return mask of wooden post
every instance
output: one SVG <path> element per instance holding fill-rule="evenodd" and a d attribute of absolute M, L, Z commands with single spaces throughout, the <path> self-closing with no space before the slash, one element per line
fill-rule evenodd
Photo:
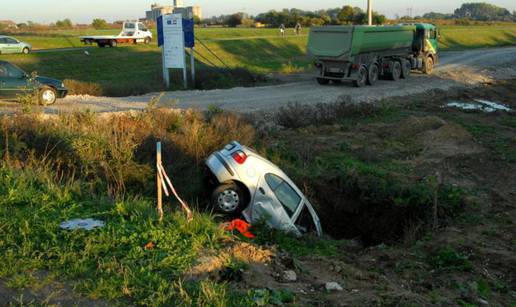
<path fill-rule="evenodd" d="M 163 214 L 162 197 L 162 191 L 163 187 L 162 186 L 161 177 L 159 174 L 160 170 L 158 166 L 157 168 L 157 174 L 156 172 L 157 180 L 157 208 L 160 218 L 159 217 L 160 222 L 162 222 L 164 213 Z M 162 163 L 161 146 L 161 142 L 157 142 L 156 153 L 156 164 L 157 166 L 161 165 Z"/>

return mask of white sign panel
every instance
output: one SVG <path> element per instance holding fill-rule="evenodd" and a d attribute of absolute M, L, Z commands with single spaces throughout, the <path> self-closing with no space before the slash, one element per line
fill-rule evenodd
<path fill-rule="evenodd" d="M 185 53 L 184 48 L 185 48 L 183 28 L 182 23 L 182 14 L 163 15 L 163 35 L 164 39 L 163 50 L 164 62 L 165 68 L 185 68 Z"/>

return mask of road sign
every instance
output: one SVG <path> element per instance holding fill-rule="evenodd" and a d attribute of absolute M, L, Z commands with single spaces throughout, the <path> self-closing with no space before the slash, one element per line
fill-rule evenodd
<path fill-rule="evenodd" d="M 191 58 L 192 78 L 195 83 L 195 66 L 194 53 L 193 49 L 195 44 L 194 27 L 194 23 L 193 19 L 183 19 L 181 14 L 171 14 L 160 16 L 157 21 L 158 45 L 162 48 L 163 70 L 163 77 L 167 88 L 170 84 L 168 69 L 175 68 L 183 69 L 183 74 L 185 89 L 187 85 L 186 77 L 187 79 L 185 47 L 191 48 L 190 56 Z"/>
<path fill-rule="evenodd" d="M 186 68 L 185 53 L 184 49 L 185 45 L 183 29 L 182 14 L 172 14 L 163 16 L 163 25 L 162 29 L 163 33 L 163 51 L 165 67 L 168 68 Z"/>

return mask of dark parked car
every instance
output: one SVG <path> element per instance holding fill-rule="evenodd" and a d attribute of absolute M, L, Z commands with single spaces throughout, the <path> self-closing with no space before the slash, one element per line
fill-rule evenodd
<path fill-rule="evenodd" d="M 67 95 L 68 91 L 62 82 L 58 80 L 40 76 L 31 76 L 17 66 L 5 61 L 0 61 L 0 99 L 15 99 L 20 95 L 37 95 L 39 103 L 43 105 L 51 105 L 59 98 L 63 98 Z"/>

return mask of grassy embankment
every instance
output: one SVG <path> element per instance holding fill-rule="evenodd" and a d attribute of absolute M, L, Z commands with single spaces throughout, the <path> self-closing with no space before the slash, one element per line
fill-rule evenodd
<path fill-rule="evenodd" d="M 41 74 L 65 80 L 72 94 L 83 94 L 121 96 L 163 90 L 161 79 L 160 52 L 154 42 L 151 46 L 128 46 L 112 49 L 101 50 L 97 48 L 89 49 L 89 56 L 82 51 L 70 51 L 63 53 L 45 53 L 26 56 L 16 55 L 4 55 L 0 57 L 17 64 L 28 71 L 36 71 Z M 288 73 L 311 69 L 310 60 L 306 55 L 306 36 L 297 37 L 292 35 L 283 38 L 279 37 L 276 29 L 233 29 L 218 28 L 214 29 L 197 29 L 197 36 L 232 69 L 226 70 L 223 64 L 202 46 L 197 43 L 198 61 L 198 77 L 197 88 L 208 89 L 241 85 L 248 86 L 264 80 L 259 75 L 273 72 Z M 512 24 L 491 26 L 442 26 L 442 50 L 454 50 L 511 45 L 516 44 L 516 25 Z M 63 31 L 22 35 L 17 37 L 32 43 L 36 49 L 77 47 L 81 45 L 77 36 L 84 34 L 116 34 L 116 31 L 91 31 L 81 30 L 81 32 Z M 173 75 L 174 84 L 179 85 L 180 73 Z M 214 71 L 211 62 L 220 67 Z"/>
<path fill-rule="evenodd" d="M 276 119 L 283 129 L 258 130 L 260 118 L 255 124 L 214 109 L 207 113 L 174 113 L 150 110 L 139 115 L 122 115 L 113 119 L 82 112 L 44 120 L 36 115 L 5 116 L 0 123 L 0 147 L 3 160 L 0 170 L 0 239 L 1 279 L 12 288 L 37 288 L 55 280 L 68 282 L 78 292 L 92 298 L 151 305 L 249 305 L 255 297 L 255 288 L 232 291 L 234 284 L 223 279 L 185 282 L 184 275 L 199 257 L 211 250 L 219 251 L 236 239 L 221 231 L 208 213 L 197 213 L 193 223 L 188 224 L 181 215 L 168 213 L 163 225 L 156 222 L 152 197 L 154 193 L 153 152 L 156 140 L 162 140 L 166 152 L 165 163 L 180 192 L 186 199 L 202 208 L 206 198 L 202 178 L 202 160 L 212 151 L 233 139 L 251 145 L 285 169 L 307 194 L 318 209 L 326 232 L 337 238 L 361 238 L 365 244 L 392 243 L 394 247 L 384 247 L 388 265 L 375 264 L 375 270 L 390 277 L 378 279 L 383 286 L 386 280 L 405 285 L 426 303 L 466 304 L 482 298 L 501 305 L 510 300 L 510 276 L 503 276 L 512 262 L 501 260 L 489 268 L 491 275 L 484 276 L 483 261 L 494 247 L 496 256 L 508 243 L 499 233 L 506 233 L 511 226 L 500 212 L 505 196 L 490 197 L 514 186 L 499 170 L 513 170 L 516 162 L 514 138 L 516 128 L 513 114 L 466 113 L 442 108 L 442 100 L 458 98 L 437 93 L 430 98 L 418 96 L 409 104 L 393 99 L 376 106 L 353 106 L 345 103 L 312 107 L 293 105 L 283 110 Z M 348 262 L 350 254 L 340 251 L 343 242 L 334 240 L 295 239 L 272 232 L 260 232 L 256 243 L 277 244 L 296 258 L 316 255 Z M 107 227 L 91 232 L 68 232 L 58 229 L 59 222 L 76 217 L 92 217 L 104 220 Z M 434 205 L 440 226 L 457 225 L 461 230 L 443 237 L 429 233 Z M 467 95 L 484 95 L 514 105 L 501 89 Z M 245 269 L 249 264 L 235 259 L 226 264 L 227 269 Z M 371 276 L 371 263 L 367 263 L 362 274 L 345 274 L 362 281 L 365 276 Z M 389 289 L 379 287 L 372 295 L 381 298 Z M 403 247 L 408 246 L 402 258 L 397 258 Z M 389 294 L 397 296 L 401 288 Z M 154 248 L 144 248 L 152 241 Z M 485 227 L 477 229 L 480 220 Z M 477 288 L 469 288 L 475 281 Z"/>

